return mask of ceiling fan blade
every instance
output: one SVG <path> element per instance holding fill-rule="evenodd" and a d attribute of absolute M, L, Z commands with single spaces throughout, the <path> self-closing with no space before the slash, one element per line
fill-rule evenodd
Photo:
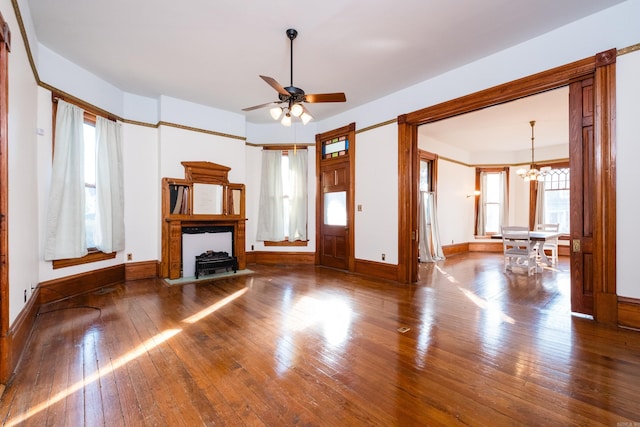
<path fill-rule="evenodd" d="M 276 80 L 270 77 L 261 75 L 259 77 L 261 78 L 273 88 L 280 94 L 287 96 L 290 96 L 289 92 L 286 91 L 283 86 L 279 84 Z"/>
<path fill-rule="evenodd" d="M 333 102 L 346 102 L 346 95 L 343 93 L 326 93 L 324 94 L 309 94 L 305 95 L 305 101 L 310 103 Z"/>
<path fill-rule="evenodd" d="M 280 104 L 277 102 L 269 102 L 267 103 L 266 103 L 250 107 L 244 108 L 243 107 L 242 111 L 250 111 L 262 108 L 269 106 Z"/>

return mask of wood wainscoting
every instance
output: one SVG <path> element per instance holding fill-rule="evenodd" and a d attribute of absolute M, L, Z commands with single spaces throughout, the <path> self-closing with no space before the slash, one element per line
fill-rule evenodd
<path fill-rule="evenodd" d="M 635 329 L 640 329 L 640 299 L 624 297 L 618 296 L 618 325 Z"/>

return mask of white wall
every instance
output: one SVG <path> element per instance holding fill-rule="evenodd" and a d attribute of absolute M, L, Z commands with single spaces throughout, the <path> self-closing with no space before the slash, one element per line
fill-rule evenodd
<path fill-rule="evenodd" d="M 228 178 L 231 183 L 245 183 L 245 144 L 243 140 L 199 132 L 195 132 L 171 126 L 159 126 L 159 151 L 160 177 L 184 178 L 184 168 L 181 161 L 207 161 L 230 167 Z"/>
<path fill-rule="evenodd" d="M 9 288 L 8 292 L 9 302 L 9 323 L 12 323 L 25 305 L 24 295 L 31 296 L 31 287 L 38 283 L 37 265 L 38 261 L 38 223 L 37 176 L 34 172 L 37 168 L 37 143 L 36 125 L 38 98 L 38 89 L 29 62 L 25 47 L 21 40 L 19 28 L 13 12 L 11 2 L 7 0 L 0 0 L 0 9 L 11 31 L 11 50 L 8 61 L 8 106 L 8 181 L 14 185 L 9 186 L 8 203 L 8 228 L 9 250 L 8 262 Z"/>
<path fill-rule="evenodd" d="M 160 236 L 161 224 L 161 187 L 159 178 L 158 141 L 158 132 L 157 128 L 123 124 L 123 152 L 125 195 L 125 248 L 124 253 L 132 255 L 132 262 L 160 260 L 161 240 Z"/>
<path fill-rule="evenodd" d="M 637 260 L 635 255 L 640 237 L 640 229 L 637 218 L 640 211 L 640 199 L 638 189 L 640 182 L 640 169 L 637 164 L 640 156 L 640 50 L 633 53 L 618 57 L 616 66 L 617 102 L 616 134 L 617 140 L 616 152 L 617 220 L 617 243 L 616 247 L 617 265 L 617 294 L 624 297 L 640 298 L 640 284 L 635 267 Z"/>

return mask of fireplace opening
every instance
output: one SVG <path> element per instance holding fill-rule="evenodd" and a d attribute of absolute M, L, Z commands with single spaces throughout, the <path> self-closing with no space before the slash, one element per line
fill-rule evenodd
<path fill-rule="evenodd" d="M 196 257 L 200 256 L 207 253 L 226 253 L 235 260 L 234 233 L 234 226 L 195 226 L 193 227 L 182 227 L 182 272 L 181 277 L 196 277 Z M 235 263 L 235 269 L 237 269 L 237 260 Z M 216 264 L 209 264 L 210 267 Z"/>

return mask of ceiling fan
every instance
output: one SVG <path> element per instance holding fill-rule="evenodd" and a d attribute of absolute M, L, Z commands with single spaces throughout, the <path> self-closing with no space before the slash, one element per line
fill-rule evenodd
<path fill-rule="evenodd" d="M 263 80 L 278 92 L 278 101 L 271 102 L 245 108 L 241 111 L 250 111 L 269 106 L 273 106 L 270 111 L 272 117 L 277 120 L 284 114 L 281 123 L 286 126 L 291 126 L 291 116 L 300 117 L 304 124 L 307 124 L 312 118 L 308 110 L 304 107 L 303 103 L 341 102 L 346 102 L 346 97 L 344 93 L 305 94 L 303 90 L 297 87 L 293 86 L 293 40 L 297 37 L 298 33 L 295 29 L 287 29 L 286 34 L 290 41 L 290 65 L 291 81 L 290 86 L 284 87 L 274 79 L 268 76 L 260 75 Z M 278 106 L 285 103 L 284 107 Z"/>

